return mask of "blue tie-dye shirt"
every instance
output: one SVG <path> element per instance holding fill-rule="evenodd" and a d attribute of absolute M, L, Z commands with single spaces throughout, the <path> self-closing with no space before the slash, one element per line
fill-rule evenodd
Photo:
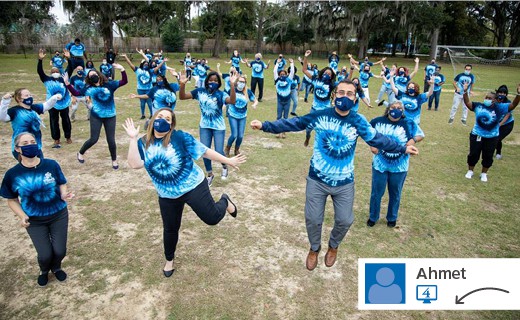
<path fill-rule="evenodd" d="M 83 43 L 81 43 L 77 45 L 73 42 L 69 42 L 65 47 L 66 49 L 70 51 L 71 56 L 76 57 L 84 57 L 85 47 Z"/>
<path fill-rule="evenodd" d="M 417 125 L 412 121 L 406 118 L 402 118 L 398 121 L 392 121 L 386 116 L 382 116 L 371 120 L 370 124 L 375 128 L 377 132 L 392 139 L 401 145 L 405 145 L 407 142 L 415 137 L 417 130 Z M 391 172 L 395 173 L 402 172 L 407 172 L 409 168 L 409 154 L 401 152 L 393 153 L 387 152 L 383 150 L 379 150 L 378 154 L 374 155 L 372 164 L 374 169 L 380 172 Z"/>
<path fill-rule="evenodd" d="M 171 135 L 171 140 L 167 147 L 162 146 L 163 139 L 155 139 L 146 150 L 146 145 L 142 138 L 138 140 L 138 147 L 141 159 L 144 161 L 144 166 L 150 177 L 158 193 L 159 197 L 173 199 L 178 198 L 198 186 L 205 178 L 204 173 L 201 168 L 193 162 L 198 159 L 205 153 L 208 148 L 187 133 L 182 131 L 174 130 Z"/>
<path fill-rule="evenodd" d="M 34 135 L 38 146 L 41 151 L 42 145 L 42 136 L 40 126 L 42 122 L 40 118 L 39 114 L 43 114 L 44 110 L 43 104 L 33 104 L 30 110 L 20 106 L 15 106 L 8 109 L 7 113 L 11 120 L 10 120 L 13 132 L 12 139 L 12 150 L 14 153 L 15 144 L 14 140 L 20 133 L 24 132 L 28 132 Z"/>
<path fill-rule="evenodd" d="M 359 74 L 359 81 L 362 88 L 368 88 L 369 80 L 370 78 L 374 76 L 372 72 L 368 72 L 362 71 Z"/>
<path fill-rule="evenodd" d="M 237 56 L 232 55 L 230 59 L 233 67 L 238 68 L 240 68 L 240 61 L 242 60 L 240 56 L 241 55 Z"/>
<path fill-rule="evenodd" d="M 252 71 L 252 77 L 259 78 L 264 78 L 264 69 L 268 68 L 267 67 L 267 66 L 263 61 L 259 60 L 256 60 L 250 63 Z"/>
<path fill-rule="evenodd" d="M 112 77 L 112 71 L 113 69 L 112 65 L 108 64 L 101 64 L 100 66 L 100 70 L 103 75 L 108 78 Z"/>
<path fill-rule="evenodd" d="M 337 73 L 339 61 L 339 57 L 335 55 L 330 55 L 329 58 L 329 67 L 334 70 L 335 73 Z"/>
<path fill-rule="evenodd" d="M 149 70 L 151 69 L 145 70 L 136 66 L 134 71 L 136 75 L 137 83 L 137 90 L 150 90 L 152 87 L 152 72 L 154 72 Z"/>
<path fill-rule="evenodd" d="M 236 100 L 235 104 L 228 104 L 226 109 L 228 117 L 231 117 L 237 119 L 242 119 L 247 117 L 247 107 L 248 101 L 243 93 L 237 90 L 236 95 Z M 249 101 L 254 102 L 255 100 L 255 95 L 251 90 L 247 89 L 247 93 L 248 95 Z"/>
<path fill-rule="evenodd" d="M 99 118 L 110 118 L 116 116 L 116 109 L 114 99 L 114 93 L 119 87 L 119 81 L 110 81 L 101 86 L 85 86 L 80 92 L 81 95 L 90 97 L 92 103 L 92 107 L 91 112 Z"/>
<path fill-rule="evenodd" d="M 278 62 L 278 58 L 275 63 L 275 64 L 278 63 L 278 67 L 277 68 L 277 72 L 278 72 L 284 69 L 287 64 L 287 62 L 285 58 L 282 58 L 280 63 L 279 61 L 279 64 Z"/>
<path fill-rule="evenodd" d="M 290 89 L 293 90 L 297 88 L 300 83 L 301 83 L 300 78 L 298 75 L 294 75 L 293 78 Z"/>
<path fill-rule="evenodd" d="M 210 68 L 209 66 L 205 65 L 198 63 L 200 64 L 196 64 L 195 67 L 194 71 L 195 75 L 199 77 L 199 81 L 203 81 L 205 80 L 207 76 L 207 72 Z"/>
<path fill-rule="evenodd" d="M 472 102 L 473 108 L 473 112 L 475 113 L 476 121 L 471 133 L 475 135 L 487 138 L 499 137 L 499 127 L 500 121 L 508 112 L 509 103 L 495 103 L 489 107 L 486 107 L 483 103 L 477 102 Z"/>
<path fill-rule="evenodd" d="M 63 78 L 56 79 L 52 77 L 48 76 L 44 73 L 42 64 L 42 60 L 38 60 L 37 71 L 39 75 L 40 79 L 44 85 L 46 89 L 46 101 L 56 94 L 62 94 L 62 99 L 57 101 L 54 107 L 57 110 L 62 110 L 69 107 L 71 101 L 71 97 L 65 85 Z"/>
<path fill-rule="evenodd" d="M 442 89 L 442 85 L 440 85 L 440 84 L 445 82 L 445 78 L 444 75 L 440 74 L 439 74 L 434 77 L 434 91 L 436 92 L 441 90 Z"/>
<path fill-rule="evenodd" d="M 316 111 L 332 107 L 331 106 L 330 98 L 333 91 L 334 87 L 333 83 L 326 83 L 319 79 L 314 78 L 312 82 L 314 89 L 314 98 L 312 104 L 312 109 Z"/>
<path fill-rule="evenodd" d="M 85 77 L 80 77 L 77 75 L 75 75 L 70 78 L 70 84 L 72 84 L 73 85 L 75 90 L 77 91 L 81 91 L 85 86 Z"/>
<path fill-rule="evenodd" d="M 211 94 L 204 88 L 198 88 L 190 92 L 194 100 L 198 100 L 201 113 L 201 119 L 199 124 L 200 128 L 205 128 L 217 130 L 225 130 L 226 127 L 222 111 L 222 109 L 226 99 L 229 95 L 223 91 L 217 90 Z"/>
<path fill-rule="evenodd" d="M 424 70 L 425 70 L 425 79 L 423 80 L 429 80 L 431 76 L 435 73 L 437 67 L 440 67 L 436 64 L 431 64 L 431 63 L 427 65 Z"/>
<path fill-rule="evenodd" d="M 283 81 L 281 77 L 279 77 L 275 80 L 275 84 L 277 96 L 277 100 L 282 103 L 285 102 L 289 101 L 291 92 L 291 85 L 293 81 L 287 76 L 286 77 Z"/>
<path fill-rule="evenodd" d="M 169 84 L 171 90 L 169 90 L 165 87 L 156 86 L 151 89 L 147 94 L 149 98 L 153 99 L 152 106 L 152 113 L 154 113 L 161 108 L 172 108 L 170 109 L 175 110 L 177 98 L 175 93 L 179 91 L 179 84 L 175 83 Z"/>
<path fill-rule="evenodd" d="M 263 132 L 278 133 L 292 131 L 299 131 L 307 129 L 316 131 L 316 136 L 314 142 L 313 155 L 310 161 L 309 177 L 315 180 L 320 181 L 330 186 L 338 186 L 345 185 L 354 181 L 354 158 L 357 139 L 360 135 L 369 145 L 392 152 L 406 152 L 406 147 L 376 132 L 363 115 L 351 111 L 348 115 L 344 116 L 339 115 L 334 108 L 329 108 L 298 117 L 287 119 L 282 119 L 272 122 L 263 122 L 262 127 Z"/>
<path fill-rule="evenodd" d="M 25 167 L 20 163 L 7 171 L 3 179 L 0 191 L 1 196 L 7 199 L 15 199 L 19 198 L 21 206 L 26 215 L 30 217 L 35 217 L 48 216 L 57 213 L 66 208 L 67 204 L 61 198 L 59 186 L 63 185 L 67 182 L 59 165 L 56 161 L 49 159 L 41 159 L 39 164 L 33 168 L 29 168 Z"/>
<path fill-rule="evenodd" d="M 463 88 L 464 84 L 468 83 L 468 95 L 471 91 L 472 85 L 474 84 L 475 80 L 475 78 L 473 74 L 466 75 L 465 73 L 459 73 L 454 79 L 457 85 L 459 92 L 458 94 L 462 95 L 463 93 Z"/>
<path fill-rule="evenodd" d="M 411 96 L 406 93 L 402 91 L 399 91 L 397 97 L 403 104 L 405 109 L 404 113 L 407 118 L 412 120 L 418 125 L 420 125 L 421 108 L 422 104 L 428 100 L 426 92 L 415 96 Z"/>
<path fill-rule="evenodd" d="M 396 88 L 400 91 L 406 91 L 407 86 L 411 79 L 409 76 L 400 76 L 396 75 L 395 77 L 394 75 L 394 83 Z"/>
<path fill-rule="evenodd" d="M 62 57 L 58 55 L 56 55 L 51 58 L 52 66 L 55 67 L 59 68 L 61 70 L 65 61 L 66 60 Z"/>

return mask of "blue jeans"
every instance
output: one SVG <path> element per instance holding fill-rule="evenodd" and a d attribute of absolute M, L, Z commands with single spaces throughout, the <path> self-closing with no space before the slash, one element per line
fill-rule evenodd
<path fill-rule="evenodd" d="M 301 86 L 300 91 L 303 91 L 305 88 L 305 98 L 304 96 L 305 102 L 308 98 L 308 97 L 310 90 L 312 86 L 312 83 L 308 83 L 304 81 Z"/>
<path fill-rule="evenodd" d="M 439 105 L 441 90 L 437 90 L 439 91 L 434 91 L 432 95 L 429 97 L 428 104 L 428 110 L 430 110 L 432 106 L 432 102 L 435 100 L 435 110 L 437 110 L 439 106 Z"/>
<path fill-rule="evenodd" d="M 369 219 L 375 222 L 378 221 L 380 216 L 381 200 L 385 192 L 386 187 L 388 184 L 389 200 L 386 220 L 392 222 L 397 220 L 400 201 L 403 186 L 406 178 L 407 172 L 401 172 L 397 173 L 387 172 L 382 173 L 372 168 L 372 188 L 370 202 L 370 214 Z"/>
<path fill-rule="evenodd" d="M 150 98 L 146 99 L 140 99 L 140 103 L 141 115 L 144 116 L 145 116 L 145 104 L 148 104 L 148 108 L 151 116 L 153 115 L 152 110 L 152 99 Z M 137 92 L 140 95 L 147 94 L 149 90 L 145 89 L 138 89 Z"/>
<path fill-rule="evenodd" d="M 380 101 L 385 93 L 386 93 L 388 97 L 388 100 L 391 104 L 395 99 L 395 95 L 391 88 L 388 88 L 384 85 L 382 85 L 380 89 L 379 93 L 377 97 L 377 100 Z"/>
<path fill-rule="evenodd" d="M 296 88 L 291 90 L 291 101 L 293 102 L 292 113 L 296 113 L 295 112 L 298 105 L 298 89 Z"/>
<path fill-rule="evenodd" d="M 215 151 L 219 153 L 225 157 L 224 150 L 224 146 L 225 130 L 218 130 L 206 128 L 199 128 L 200 138 L 201 143 L 210 148 L 212 144 L 212 140 L 214 140 L 215 147 Z M 212 167 L 211 160 L 203 158 L 205 168 L 208 173 L 212 172 Z M 223 165 L 224 169 L 227 165 Z"/>
<path fill-rule="evenodd" d="M 290 104 L 291 100 L 289 99 L 286 101 L 285 102 L 278 99 L 277 102 L 277 120 L 281 119 L 283 115 L 283 118 L 287 119 L 288 117 L 290 106 Z"/>
<path fill-rule="evenodd" d="M 230 124 L 231 134 L 227 142 L 227 147 L 231 147 L 236 138 L 236 141 L 235 148 L 239 148 L 240 147 L 243 140 L 247 118 L 238 119 L 230 116 L 228 116 L 229 124 Z"/>

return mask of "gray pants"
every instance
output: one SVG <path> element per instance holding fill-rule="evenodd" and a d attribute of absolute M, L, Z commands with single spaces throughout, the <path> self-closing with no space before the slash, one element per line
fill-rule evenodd
<path fill-rule="evenodd" d="M 329 247 L 337 248 L 347 233 L 354 220 L 353 208 L 354 194 L 354 182 L 343 186 L 336 187 L 332 187 L 308 177 L 307 176 L 305 213 L 306 225 L 309 241 L 311 245 L 311 250 L 318 251 L 321 246 L 321 240 L 322 226 L 324 218 L 326 199 L 330 195 L 332 199 L 334 208 L 334 226 L 330 234 Z"/>

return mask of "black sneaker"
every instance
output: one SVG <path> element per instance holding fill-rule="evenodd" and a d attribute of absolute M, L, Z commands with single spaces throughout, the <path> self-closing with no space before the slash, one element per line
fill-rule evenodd
<path fill-rule="evenodd" d="M 48 281 L 48 273 L 43 273 L 45 274 L 40 274 L 38 277 L 37 282 L 40 287 L 45 287 L 47 285 Z"/>
<path fill-rule="evenodd" d="M 372 219 L 368 219 L 367 222 L 367 226 L 369 227 L 373 227 L 376 223 L 377 222 L 370 220 Z"/>
<path fill-rule="evenodd" d="M 291 114 L 291 115 L 296 117 L 298 115 L 294 112 L 289 113 Z"/>
<path fill-rule="evenodd" d="M 382 106 L 384 104 L 385 100 L 384 99 L 382 100 L 378 103 L 378 106 Z"/>
<path fill-rule="evenodd" d="M 145 115 L 142 115 L 140 118 L 140 120 L 142 120 L 146 118 Z"/>
<path fill-rule="evenodd" d="M 396 226 L 396 221 L 388 221 L 387 224 L 388 227 L 393 228 Z"/>
<path fill-rule="evenodd" d="M 54 275 L 58 281 L 62 282 L 66 280 L 67 279 L 67 275 L 63 270 L 59 270 L 55 272 L 54 273 L 53 271 Z"/>

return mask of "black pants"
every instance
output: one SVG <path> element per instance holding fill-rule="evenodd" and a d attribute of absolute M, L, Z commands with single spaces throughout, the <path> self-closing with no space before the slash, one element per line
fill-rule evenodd
<path fill-rule="evenodd" d="M 188 192 L 177 199 L 159 198 L 159 203 L 163 224 L 163 232 L 164 252 L 166 260 L 170 261 L 174 259 L 179 236 L 179 232 L 184 205 L 188 204 L 202 221 L 209 225 L 216 225 L 224 218 L 228 204 L 227 200 L 221 197 L 219 201 L 215 202 L 210 192 L 206 179 L 204 179 L 196 188 Z"/>
<path fill-rule="evenodd" d="M 83 58 L 79 58 L 71 57 L 68 61 L 67 71 L 69 78 L 73 75 L 72 74 L 77 67 L 80 66 L 82 66 L 84 70 L 85 68 L 84 62 Z"/>
<path fill-rule="evenodd" d="M 71 123 L 69 115 L 69 107 L 61 110 L 54 109 L 56 108 L 49 109 L 49 116 L 50 124 L 51 136 L 53 140 L 60 140 L 61 135 L 60 132 L 60 128 L 59 121 L 60 117 L 61 117 L 64 134 L 65 138 L 70 140 L 71 136 Z"/>
<path fill-rule="evenodd" d="M 66 207 L 64 210 L 50 216 L 40 217 L 30 217 L 29 220 L 30 226 L 26 229 L 30 237 L 37 252 L 37 257 L 40 268 L 40 270 L 44 273 L 51 271 L 55 272 L 61 269 L 61 263 L 66 254 L 66 250 L 68 227 L 68 211 Z"/>
<path fill-rule="evenodd" d="M 427 93 L 429 91 L 430 83 L 429 85 L 428 80 L 425 79 L 424 82 L 424 91 L 422 92 Z"/>
<path fill-rule="evenodd" d="M 258 100 L 261 100 L 263 96 L 264 80 L 263 78 L 252 77 L 251 82 L 251 90 L 256 96 L 256 92 L 255 94 L 257 83 L 259 88 Z"/>
<path fill-rule="evenodd" d="M 482 167 L 487 168 L 491 168 L 493 161 L 493 155 L 498 141 L 498 137 L 488 138 L 482 138 L 477 142 L 478 136 L 470 133 L 470 149 L 469 153 L 467 157 L 467 162 L 469 166 L 475 166 L 478 162 L 482 153 Z"/>
<path fill-rule="evenodd" d="M 117 148 L 115 138 L 116 116 L 109 118 L 100 118 L 93 113 L 91 113 L 90 118 L 90 138 L 84 143 L 79 152 L 82 155 L 98 141 L 102 125 L 105 129 L 106 139 L 108 144 L 111 157 L 112 161 L 117 160 Z"/>
<path fill-rule="evenodd" d="M 499 138 L 497 143 L 496 152 L 497 154 L 501 154 L 502 148 L 502 140 L 506 138 L 512 131 L 514 126 L 514 121 L 511 122 L 502 126 L 500 126 L 499 131 Z"/>

